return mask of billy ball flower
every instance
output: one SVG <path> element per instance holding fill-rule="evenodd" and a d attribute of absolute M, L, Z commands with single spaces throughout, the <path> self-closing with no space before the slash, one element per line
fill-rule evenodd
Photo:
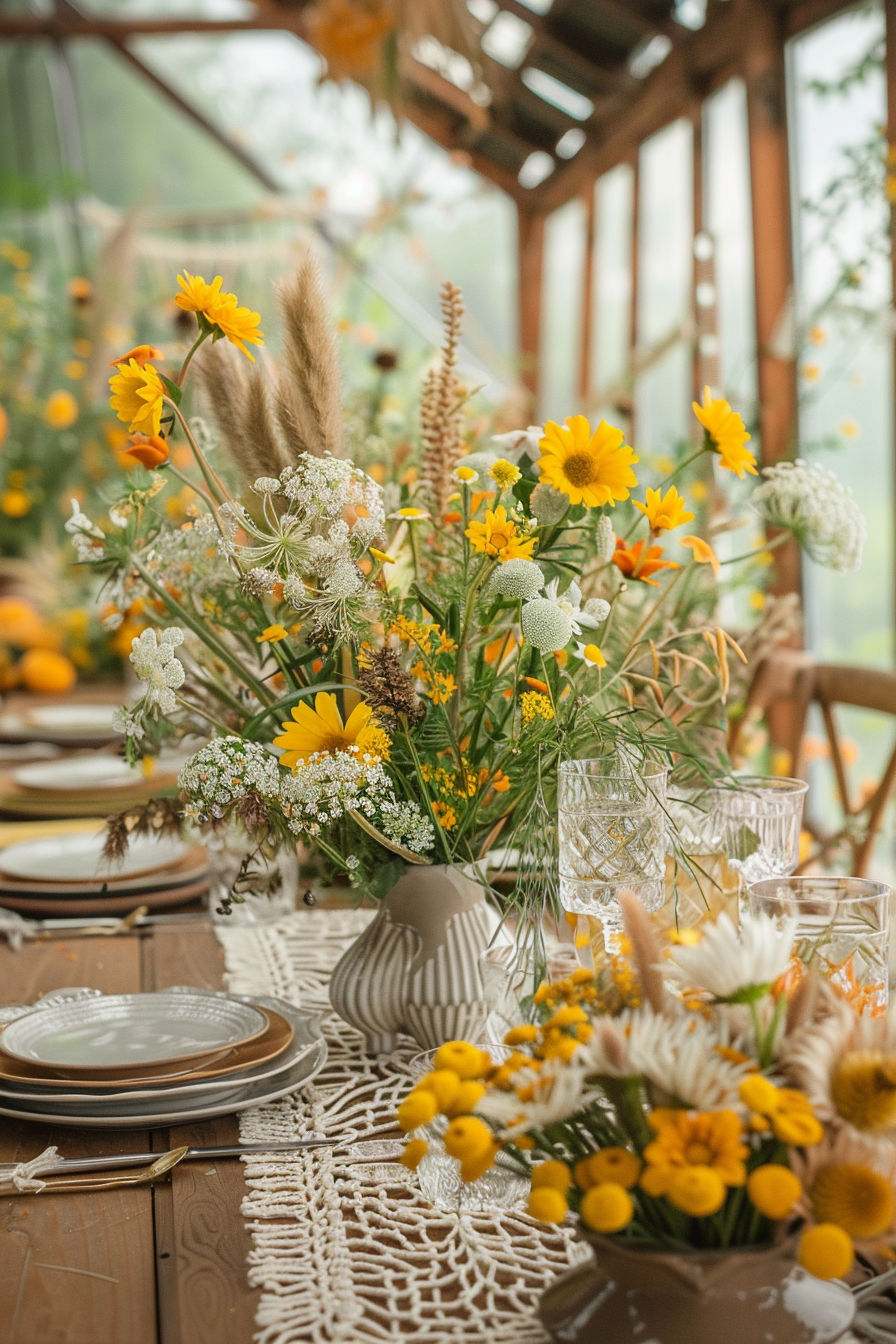
<path fill-rule="evenodd" d="M 551 526 L 560 522 L 570 507 L 570 497 L 547 483 L 539 483 L 531 494 L 529 507 L 532 514 L 542 526 Z"/>
<path fill-rule="evenodd" d="M 541 652 L 558 652 L 566 647 L 573 635 L 573 624 L 568 615 L 550 599 L 537 597 L 525 602 L 522 612 L 522 629 L 526 640 Z"/>
<path fill-rule="evenodd" d="M 489 591 L 511 599 L 524 601 L 534 597 L 544 586 L 544 573 L 534 561 L 521 558 L 509 560 L 494 572 L 489 584 Z"/>
<path fill-rule="evenodd" d="M 634 1215 L 634 1204 L 626 1188 L 619 1184 L 608 1181 L 591 1187 L 583 1196 L 579 1210 L 582 1221 L 592 1230 L 602 1234 L 612 1234 L 622 1230 L 630 1223 Z"/>

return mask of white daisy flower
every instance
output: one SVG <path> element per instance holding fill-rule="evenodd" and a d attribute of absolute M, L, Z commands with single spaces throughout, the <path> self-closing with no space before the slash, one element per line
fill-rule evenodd
<path fill-rule="evenodd" d="M 525 454 L 534 460 L 540 456 L 540 441 L 544 434 L 543 426 L 530 425 L 526 428 L 492 436 L 491 442 L 499 447 L 501 457 L 515 463 Z"/>
<path fill-rule="evenodd" d="M 581 590 L 575 581 L 571 582 L 563 594 L 559 596 L 559 579 L 554 579 L 545 587 L 545 598 L 555 604 L 568 618 L 574 635 L 582 635 L 582 627 L 596 628 L 602 621 L 588 611 L 587 606 L 583 609 Z"/>
<path fill-rule="evenodd" d="M 577 641 L 576 646 L 580 657 L 587 666 L 602 668 L 606 667 L 606 660 L 601 650 L 596 644 L 592 643 L 585 644 Z"/>
<path fill-rule="evenodd" d="M 797 920 L 785 920 L 779 925 L 776 920 L 766 915 L 744 918 L 739 932 L 725 913 L 715 923 L 706 925 L 701 941 L 695 946 L 676 946 L 670 949 L 662 967 L 664 974 L 683 988 L 705 990 L 720 1002 L 752 1002 L 764 997 L 790 963 Z"/>

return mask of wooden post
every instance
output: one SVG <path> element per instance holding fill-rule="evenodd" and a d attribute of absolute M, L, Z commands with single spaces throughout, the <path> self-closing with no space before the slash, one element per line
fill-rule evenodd
<path fill-rule="evenodd" d="M 639 332 L 638 309 L 639 305 L 640 207 L 640 155 L 637 150 L 632 161 L 633 176 L 632 183 L 631 230 L 629 363 L 630 399 L 628 441 L 633 443 L 636 435 L 636 395 L 637 391 L 635 373 L 637 361 Z"/>
<path fill-rule="evenodd" d="M 754 256 L 760 438 L 762 462 L 772 464 L 787 456 L 795 441 L 797 406 L 795 359 L 792 351 L 775 349 L 775 340 L 793 302 L 793 265 L 786 111 L 784 44 L 781 11 L 769 0 L 741 0 L 739 7 L 746 44 L 743 59 L 747 97 Z M 801 591 L 800 553 L 796 543 L 789 541 L 775 551 L 777 576 L 771 590 L 777 594 Z"/>
<path fill-rule="evenodd" d="M 532 214 L 518 207 L 518 307 L 520 372 L 523 383 L 532 395 L 535 415 L 537 416 L 539 384 L 539 358 L 545 219 L 544 215 Z"/>
<path fill-rule="evenodd" d="M 892 295 L 896 298 L 896 190 L 896 105 L 896 0 L 885 0 L 884 6 L 886 26 L 886 68 L 887 110 L 887 189 L 891 204 L 890 228 L 891 232 Z M 893 369 L 894 387 L 896 387 L 896 340 L 893 349 Z"/>
<path fill-rule="evenodd" d="M 581 407 L 587 406 L 592 387 L 592 367 L 595 338 L 594 327 L 596 309 L 595 304 L 595 288 L 598 271 L 596 260 L 597 238 L 597 217 L 596 200 L 597 184 L 595 180 L 582 194 L 586 212 L 586 247 L 582 281 L 583 291 L 582 324 L 578 391 Z"/>

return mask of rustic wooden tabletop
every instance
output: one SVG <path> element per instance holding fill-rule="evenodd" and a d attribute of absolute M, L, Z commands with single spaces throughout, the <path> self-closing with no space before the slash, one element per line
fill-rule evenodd
<path fill-rule="evenodd" d="M 257 1293 L 249 1289 L 246 1275 L 249 1239 L 239 1210 L 245 1187 L 239 1158 L 183 1164 L 160 1186 L 68 1195 L 7 1197 L 0 1200 L 0 1344 L 250 1344 Z M 209 924 L 188 927 L 164 926 L 124 937 L 62 939 L 14 950 L 0 943 L 0 1001 L 30 1002 L 49 990 L 66 986 L 90 986 L 109 993 L 159 989 L 178 984 L 217 988 L 222 985 L 223 955 Z M 0 1117 L 0 1162 L 28 1160 L 54 1143 L 66 1157 L 238 1142 L 238 1126 L 234 1116 L 170 1130 L 91 1130 L 26 1123 Z"/>

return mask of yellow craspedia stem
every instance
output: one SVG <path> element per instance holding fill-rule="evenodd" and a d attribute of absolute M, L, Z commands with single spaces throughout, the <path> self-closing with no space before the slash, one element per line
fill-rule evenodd
<path fill-rule="evenodd" d="M 802 1185 L 796 1175 L 788 1168 L 779 1164 L 770 1163 L 757 1168 L 750 1173 L 747 1180 L 747 1193 L 754 1207 L 764 1216 L 775 1221 L 779 1221 L 787 1217 L 792 1211 L 802 1192 Z"/>
<path fill-rule="evenodd" d="M 492 1067 L 491 1057 L 476 1046 L 464 1041 L 453 1041 L 443 1044 L 438 1050 L 434 1058 L 435 1069 L 451 1069 L 462 1079 L 475 1079 L 483 1077 Z"/>
<path fill-rule="evenodd" d="M 531 1181 L 533 1190 L 545 1186 L 558 1190 L 565 1195 L 572 1182 L 572 1174 L 568 1165 L 562 1161 L 551 1159 L 533 1166 L 531 1174 Z"/>
<path fill-rule="evenodd" d="M 421 1089 L 414 1089 L 400 1104 L 397 1109 L 397 1116 L 399 1125 L 404 1132 L 412 1131 L 431 1122 L 438 1112 L 438 1104 L 434 1093 Z"/>
<path fill-rule="evenodd" d="M 588 1190 L 583 1197 L 579 1209 L 581 1219 L 590 1229 L 599 1233 L 610 1234 L 620 1231 L 630 1223 L 634 1215 L 634 1206 L 630 1195 L 624 1187 L 613 1182 L 604 1182 Z"/>
<path fill-rule="evenodd" d="M 843 1229 L 831 1223 L 824 1223 L 808 1229 L 803 1233 L 800 1243 L 798 1259 L 803 1268 L 816 1277 L 825 1280 L 844 1277 L 852 1267 L 854 1256 L 853 1240 Z"/>
<path fill-rule="evenodd" d="M 580 1188 L 587 1190 L 594 1186 L 609 1182 L 630 1190 L 637 1182 L 641 1171 L 641 1162 L 635 1154 L 622 1147 L 610 1147 L 600 1150 L 581 1160 L 575 1165 L 575 1179 Z"/>
<path fill-rule="evenodd" d="M 716 1171 L 707 1166 L 695 1165 L 676 1169 L 672 1174 L 666 1189 L 666 1197 L 673 1206 L 693 1217 L 704 1217 L 713 1215 L 721 1208 L 726 1196 L 726 1186 Z"/>
<path fill-rule="evenodd" d="M 436 1069 L 425 1075 L 417 1084 L 417 1088 L 431 1092 L 436 1099 L 439 1111 L 444 1112 L 451 1106 L 456 1099 L 461 1086 L 461 1081 L 457 1073 L 449 1069 Z"/>
<path fill-rule="evenodd" d="M 556 1224 L 562 1223 L 569 1211 L 567 1200 L 560 1191 L 548 1186 L 544 1186 L 532 1190 L 529 1197 L 527 1208 L 528 1213 L 534 1218 L 542 1222 Z"/>
<path fill-rule="evenodd" d="M 420 1139 L 414 1139 L 407 1143 L 398 1161 L 410 1170 L 415 1170 L 428 1150 L 428 1144 L 426 1140 Z"/>
<path fill-rule="evenodd" d="M 504 1043 L 510 1046 L 530 1043 L 538 1039 L 539 1029 L 535 1024 L 522 1024 L 513 1028 L 504 1035 Z"/>
<path fill-rule="evenodd" d="M 487 1124 L 477 1117 L 468 1115 L 451 1120 L 445 1132 L 444 1139 L 445 1150 L 450 1155 L 462 1161 L 474 1160 L 482 1155 L 493 1146 L 493 1135 Z"/>

